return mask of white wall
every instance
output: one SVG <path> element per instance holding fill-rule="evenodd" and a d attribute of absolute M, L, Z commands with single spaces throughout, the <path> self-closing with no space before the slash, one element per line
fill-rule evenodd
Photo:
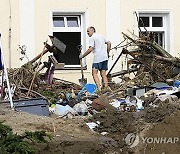
<path fill-rule="evenodd" d="M 27 56 L 29 59 L 30 61 L 35 55 L 35 26 L 34 16 L 35 12 L 34 5 L 34 0 L 20 0 L 20 4 L 19 9 L 20 7 L 20 46 L 25 45 L 27 47 L 26 52 Z M 21 63 L 21 65 L 27 62 L 27 60 L 25 57 Z"/>
<path fill-rule="evenodd" d="M 121 19 L 120 12 L 121 0 L 106 0 L 106 37 L 110 40 L 112 44 L 112 48 L 116 46 L 122 41 L 121 32 Z M 114 62 L 117 58 L 119 55 L 121 51 L 113 49 L 113 50 L 110 51 L 110 56 L 108 66 L 109 70 L 111 68 Z M 111 72 L 117 72 L 121 70 L 121 63 L 120 58 L 119 60 L 116 64 L 114 68 L 113 68 Z M 112 78 L 116 81 L 118 81 L 117 78 Z"/>

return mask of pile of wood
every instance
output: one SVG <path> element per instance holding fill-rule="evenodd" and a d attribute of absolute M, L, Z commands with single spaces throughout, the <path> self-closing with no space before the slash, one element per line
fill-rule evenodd
<path fill-rule="evenodd" d="M 57 64 L 59 66 L 58 63 L 59 64 L 53 55 L 55 55 L 59 52 L 65 52 L 65 49 L 66 45 L 65 45 L 59 40 L 55 37 L 51 36 L 49 36 L 52 42 L 52 45 L 47 44 L 47 40 L 45 43 L 44 41 L 44 47 L 42 52 L 31 60 L 26 63 L 19 68 L 11 69 L 8 70 L 8 75 L 11 86 L 15 87 L 13 92 L 13 99 L 16 100 L 27 98 L 31 98 L 46 97 L 43 92 L 45 91 L 48 97 L 53 96 L 57 98 L 59 94 L 62 90 L 63 91 L 71 92 L 72 88 L 73 88 L 75 92 L 80 90 L 81 88 L 80 86 L 72 82 L 64 80 L 54 78 L 53 75 Z M 42 56 L 49 52 L 53 53 L 54 54 L 49 56 L 48 57 L 48 61 L 46 61 L 42 62 Z M 41 73 L 45 68 L 45 73 Z M 22 54 L 25 54 L 24 50 Z M 6 84 L 4 87 L 6 88 Z M 5 93 L 2 95 L 6 95 Z"/>
<path fill-rule="evenodd" d="M 180 59 L 172 56 L 170 53 L 165 50 L 158 44 L 154 41 L 154 33 L 150 33 L 146 32 L 148 33 L 142 34 L 138 37 L 134 35 L 131 37 L 128 35 L 123 33 L 124 38 L 129 41 L 127 41 L 129 45 L 125 45 L 121 52 L 119 57 L 118 58 L 123 54 L 125 54 L 129 56 L 129 58 L 127 64 L 128 68 L 127 70 L 123 70 L 119 72 L 111 73 L 109 71 L 108 75 L 113 78 L 113 77 L 117 77 L 117 76 L 123 79 L 124 75 L 127 74 L 133 73 L 134 74 L 133 83 L 137 86 L 141 86 L 150 85 L 156 82 L 165 82 L 165 83 L 171 80 L 172 81 L 180 79 Z"/>

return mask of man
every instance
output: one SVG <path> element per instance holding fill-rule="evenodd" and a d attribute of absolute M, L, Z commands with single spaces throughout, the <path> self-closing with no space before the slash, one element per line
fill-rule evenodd
<path fill-rule="evenodd" d="M 90 38 L 89 39 L 89 47 L 87 51 L 82 55 L 79 56 L 80 59 L 84 58 L 86 56 L 90 53 L 93 52 L 94 56 L 92 67 L 92 74 L 94 81 L 96 84 L 99 91 L 101 91 L 101 86 L 100 81 L 98 75 L 98 71 L 100 71 L 100 76 L 101 74 L 103 85 L 101 85 L 107 89 L 108 87 L 108 80 L 106 74 L 107 69 L 108 71 L 108 61 L 109 53 L 111 48 L 111 44 L 110 41 L 106 40 L 106 39 L 103 35 L 97 34 L 95 28 L 91 26 L 87 28 L 87 33 Z M 107 44 L 107 49 L 106 47 Z"/>

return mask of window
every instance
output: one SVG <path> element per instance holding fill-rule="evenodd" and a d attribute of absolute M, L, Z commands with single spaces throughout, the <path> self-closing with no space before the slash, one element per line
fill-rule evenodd
<path fill-rule="evenodd" d="M 80 21 L 79 16 L 60 16 L 54 15 L 53 18 L 53 26 L 56 27 L 80 27 Z"/>
<path fill-rule="evenodd" d="M 139 22 L 139 26 L 142 27 L 149 27 L 149 17 L 142 17 L 144 16 L 140 17 Z"/>
<path fill-rule="evenodd" d="M 163 17 L 152 17 L 152 27 L 163 27 Z"/>
<path fill-rule="evenodd" d="M 139 22 L 138 24 L 142 32 L 145 32 L 147 30 L 149 32 L 153 32 L 155 35 L 155 42 L 162 46 L 164 49 L 168 49 L 168 37 L 167 39 L 168 33 L 168 26 L 167 28 L 168 23 L 167 19 L 168 14 L 166 13 L 139 13 Z"/>
<path fill-rule="evenodd" d="M 54 15 L 53 20 L 53 26 L 56 27 L 65 27 L 64 21 L 64 17 L 55 17 Z"/>
<path fill-rule="evenodd" d="M 78 22 L 78 18 L 76 17 L 67 17 L 67 26 L 70 27 L 79 27 Z"/>
<path fill-rule="evenodd" d="M 55 36 L 56 37 L 66 45 L 66 48 L 65 53 L 59 52 L 55 55 L 54 55 L 58 62 L 61 63 L 65 63 L 65 68 L 68 68 L 73 69 L 78 67 L 79 69 L 80 65 L 79 56 L 80 52 L 77 47 L 79 45 L 83 45 L 82 38 L 84 36 L 83 34 L 81 21 L 82 19 L 81 14 L 79 15 L 69 14 L 65 15 L 60 13 L 53 13 L 52 20 L 53 18 L 53 36 Z"/>

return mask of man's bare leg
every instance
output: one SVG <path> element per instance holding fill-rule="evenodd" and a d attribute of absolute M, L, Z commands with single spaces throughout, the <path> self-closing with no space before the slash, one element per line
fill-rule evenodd
<path fill-rule="evenodd" d="M 106 71 L 105 70 L 101 70 L 100 74 L 101 74 L 102 79 L 104 87 L 107 88 L 108 86 L 108 80 L 106 75 Z"/>
<path fill-rule="evenodd" d="M 92 75 L 95 83 L 99 91 L 101 91 L 101 86 L 100 81 L 98 75 L 98 70 L 94 68 L 92 70 Z"/>

